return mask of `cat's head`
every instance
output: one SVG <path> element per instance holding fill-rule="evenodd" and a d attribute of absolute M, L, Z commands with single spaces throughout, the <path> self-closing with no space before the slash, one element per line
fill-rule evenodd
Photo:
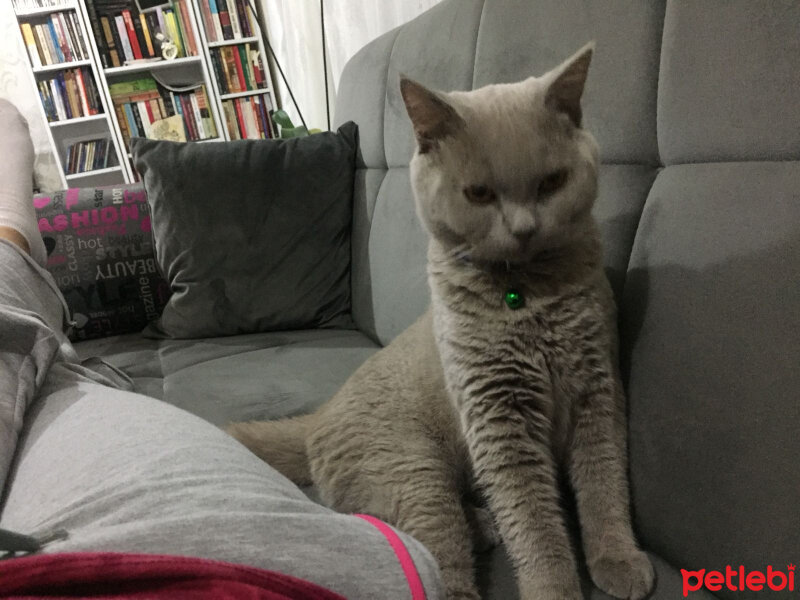
<path fill-rule="evenodd" d="M 415 132 L 417 147 L 409 168 L 419 216 L 429 233 L 448 251 L 480 263 L 520 263 L 532 260 L 538 253 L 567 245 L 585 231 L 597 189 L 598 148 L 591 134 L 581 128 L 581 98 L 593 49 L 591 43 L 559 66 L 540 77 L 532 77 L 518 83 L 490 85 L 470 92 L 434 92 L 407 78 L 401 77 L 401 91 Z"/>

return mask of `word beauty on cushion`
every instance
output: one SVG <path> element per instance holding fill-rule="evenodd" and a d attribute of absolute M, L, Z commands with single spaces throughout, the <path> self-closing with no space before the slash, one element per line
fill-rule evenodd
<path fill-rule="evenodd" d="M 357 144 L 357 126 L 349 122 L 336 131 L 283 140 L 247 140 L 201 144 L 172 142 L 135 138 L 132 143 L 134 165 L 143 178 L 151 211 L 157 259 L 173 293 L 159 320 L 148 327 L 146 334 L 154 337 L 195 338 L 267 331 L 328 327 L 350 327 L 350 236 L 353 186 Z"/>
<path fill-rule="evenodd" d="M 149 207 L 141 184 L 128 187 L 72 189 L 34 197 L 39 228 L 48 253 L 47 267 L 65 298 L 76 325 L 70 332 L 70 338 L 75 341 L 141 331 L 148 323 L 159 316 L 169 296 L 169 288 L 159 271 L 155 256 Z"/>

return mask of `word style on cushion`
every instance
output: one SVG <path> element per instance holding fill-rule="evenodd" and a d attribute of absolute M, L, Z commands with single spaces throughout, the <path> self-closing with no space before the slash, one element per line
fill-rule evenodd
<path fill-rule="evenodd" d="M 149 208 L 142 185 L 125 187 L 72 189 L 34 197 L 39 228 L 48 253 L 47 267 L 65 298 L 76 325 L 70 332 L 70 339 L 77 341 L 141 331 L 148 323 L 159 316 L 169 296 L 169 288 L 159 271 L 155 256 Z"/>
<path fill-rule="evenodd" d="M 205 144 L 169 142 L 137 138 L 131 141 L 135 167 L 143 178 L 152 212 L 157 258 L 173 293 L 160 318 L 145 333 L 154 337 L 194 338 L 278 330 L 351 326 L 349 276 L 352 199 L 357 143 L 357 126 L 347 122 L 338 131 L 285 140 L 246 140 Z"/>

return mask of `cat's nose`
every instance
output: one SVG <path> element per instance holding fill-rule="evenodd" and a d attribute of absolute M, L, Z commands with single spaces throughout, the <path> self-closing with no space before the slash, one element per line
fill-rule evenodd
<path fill-rule="evenodd" d="M 521 245 L 527 245 L 535 234 L 535 228 L 531 228 L 520 231 L 514 233 L 515 237 Z"/>

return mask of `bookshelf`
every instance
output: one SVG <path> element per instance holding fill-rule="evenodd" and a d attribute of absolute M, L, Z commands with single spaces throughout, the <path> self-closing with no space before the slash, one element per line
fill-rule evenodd
<path fill-rule="evenodd" d="M 84 18 L 93 33 L 91 45 L 102 74 L 102 86 L 113 112 L 112 122 L 122 150 L 122 161 L 128 182 L 138 180 L 129 149 L 130 137 L 155 137 L 154 125 L 166 120 L 172 123 L 169 130 L 180 136 L 171 138 L 181 141 L 211 141 L 224 139 L 210 71 L 202 51 L 197 18 L 193 6 L 195 0 L 166 0 L 150 10 L 136 11 L 132 1 L 89 0 L 83 3 Z M 177 48 L 177 56 L 170 59 L 163 58 L 159 42 L 156 38 L 157 32 L 164 32 Z"/>
<path fill-rule="evenodd" d="M 166 0 L 152 9 L 138 13 L 134 0 L 12 0 L 19 27 L 21 43 L 29 59 L 30 75 L 39 94 L 41 113 L 48 125 L 48 137 L 54 149 L 63 187 L 89 187 L 130 183 L 138 180 L 129 151 L 129 138 L 135 135 L 149 137 L 167 133 L 182 141 L 216 141 L 228 139 L 221 117 L 221 108 L 205 48 L 194 0 Z M 163 30 L 177 48 L 177 57 L 165 59 L 155 34 Z M 157 129 L 152 126 L 165 120 L 171 127 Z M 62 102 L 52 94 L 69 91 Z M 97 157 L 107 147 L 109 159 Z M 76 107 L 74 93 L 80 91 Z"/>
<path fill-rule="evenodd" d="M 62 186 L 98 186 L 118 184 L 126 181 L 126 171 L 119 159 L 124 155 L 115 133 L 108 100 L 102 93 L 102 74 L 94 61 L 87 41 L 89 36 L 78 0 L 14 0 L 13 7 L 19 27 L 21 42 L 29 61 L 31 78 L 39 96 L 39 107 L 43 120 L 48 123 L 47 132 L 59 171 Z"/>
<path fill-rule="evenodd" d="M 196 0 L 194 4 L 196 19 L 201 25 L 199 33 L 205 59 L 212 74 L 213 97 L 222 120 L 223 133 L 226 141 L 246 138 L 255 139 L 275 136 L 269 112 L 277 106 L 273 85 L 267 65 L 267 55 L 263 44 L 259 22 L 248 0 Z"/>

